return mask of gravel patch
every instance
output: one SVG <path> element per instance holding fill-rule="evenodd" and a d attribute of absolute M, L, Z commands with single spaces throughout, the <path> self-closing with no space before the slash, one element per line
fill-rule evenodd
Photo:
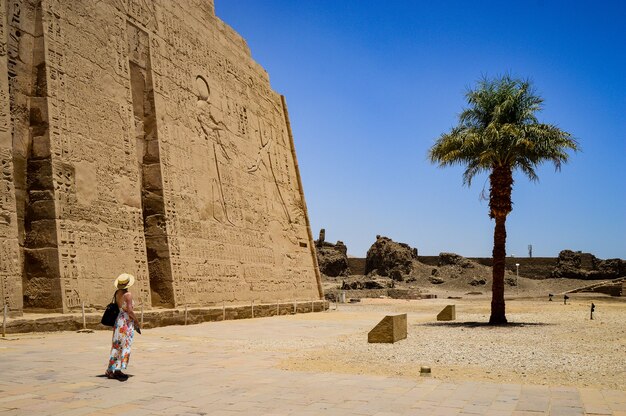
<path fill-rule="evenodd" d="M 507 301 L 507 318 L 511 324 L 506 326 L 488 326 L 489 297 L 469 299 L 405 301 L 382 299 L 369 299 L 354 305 L 340 305 L 339 310 L 293 318 L 310 325 L 309 335 L 293 337 L 282 335 L 257 339 L 252 342 L 241 341 L 245 349 L 281 351 L 286 354 L 279 366 L 285 369 L 301 371 L 319 371 L 396 376 L 414 378 L 420 376 L 420 366 L 431 366 L 433 378 L 455 381 L 467 380 L 605 388 L 623 390 L 626 382 L 626 299 L 620 298 L 574 295 L 567 305 L 557 301 L 552 302 L 542 299 L 516 299 Z M 408 338 L 393 344 L 367 344 L 367 333 L 385 314 L 408 313 Z M 456 304 L 457 320 L 450 322 L 437 322 L 435 316 L 445 305 Z M 589 308 L 592 301 L 597 305 L 593 320 L 589 320 Z"/>

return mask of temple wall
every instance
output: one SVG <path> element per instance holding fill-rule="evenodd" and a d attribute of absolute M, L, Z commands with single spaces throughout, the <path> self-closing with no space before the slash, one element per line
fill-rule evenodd
<path fill-rule="evenodd" d="M 6 227 L 0 219 L 1 250 L 13 250 L 10 264 L 2 260 L 0 274 L 10 292 L 20 294 L 13 302 L 19 308 L 22 294 L 27 308 L 73 310 L 83 303 L 100 307 L 110 300 L 113 278 L 123 271 L 136 275 L 135 295 L 146 306 L 210 305 L 214 303 L 311 299 L 321 297 L 307 224 L 306 211 L 288 127 L 288 117 L 281 97 L 271 89 L 267 73 L 253 61 L 245 41 L 214 15 L 213 1 L 81 0 L 0 0 L 7 3 L 27 2 L 31 10 L 28 59 L 20 59 L 17 86 L 10 91 L 14 120 L 13 141 L 0 124 L 0 153 L 3 170 L 23 180 L 2 176 L 2 215 L 12 219 Z M 0 94 L 6 94 L 7 83 L 0 82 Z M 0 71 L 7 60 L 0 55 Z"/>
<path fill-rule="evenodd" d="M 7 0 L 0 0 L 0 289 L 1 303 L 9 305 L 10 311 L 20 311 L 22 307 L 22 283 L 21 260 L 18 237 L 18 217 L 17 213 L 13 153 L 13 127 L 9 86 L 9 56 L 14 62 L 17 55 L 15 33 L 9 26 L 9 13 L 14 11 L 8 7 Z M 13 36 L 13 41 L 9 43 L 9 35 Z M 12 49 L 8 49 L 11 44 Z M 12 63 L 13 68 L 16 63 Z"/>

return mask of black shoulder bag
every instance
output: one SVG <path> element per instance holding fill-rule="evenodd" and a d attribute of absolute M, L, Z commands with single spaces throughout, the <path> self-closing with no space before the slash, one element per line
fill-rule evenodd
<path fill-rule="evenodd" d="M 119 312 L 119 305 L 118 307 L 115 297 L 115 293 L 111 303 L 107 305 L 106 309 L 101 319 L 101 323 L 106 326 L 114 326 Z"/>

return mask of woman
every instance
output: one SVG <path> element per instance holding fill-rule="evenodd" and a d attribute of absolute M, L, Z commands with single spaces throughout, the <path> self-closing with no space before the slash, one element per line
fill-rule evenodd
<path fill-rule="evenodd" d="M 129 377 L 120 370 L 126 370 L 128 363 L 135 330 L 135 328 L 139 328 L 139 323 L 133 311 L 133 300 L 132 295 L 128 290 L 135 282 L 134 276 L 124 273 L 115 278 L 114 285 L 116 287 L 115 300 L 120 310 L 113 329 L 112 348 L 107 370 L 104 374 L 110 379 L 117 379 L 123 382 Z"/>

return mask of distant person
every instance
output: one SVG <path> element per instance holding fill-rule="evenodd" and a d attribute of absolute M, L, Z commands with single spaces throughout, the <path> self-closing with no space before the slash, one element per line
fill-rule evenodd
<path fill-rule="evenodd" d="M 107 369 L 105 373 L 106 377 L 110 379 L 116 379 L 122 381 L 126 381 L 128 376 L 121 371 L 126 369 L 129 361 L 134 334 L 136 329 L 140 334 L 139 323 L 133 311 L 133 298 L 128 289 L 136 282 L 134 276 L 126 273 L 122 273 L 114 280 L 114 285 L 116 289 L 115 296 L 115 300 L 119 308 L 119 313 L 113 328 L 112 347 Z"/>

